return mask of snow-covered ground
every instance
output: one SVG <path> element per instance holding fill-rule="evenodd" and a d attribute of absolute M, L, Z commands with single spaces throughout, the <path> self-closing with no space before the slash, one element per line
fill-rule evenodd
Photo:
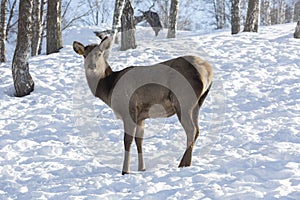
<path fill-rule="evenodd" d="M 92 97 L 86 83 L 83 67 L 83 59 L 73 52 L 72 43 L 75 39 L 85 44 L 100 42 L 92 33 L 95 27 L 83 28 L 73 27 L 64 33 L 64 47 L 60 53 L 35 57 L 30 59 L 30 70 L 35 82 L 35 91 L 29 96 L 22 98 L 14 98 L 10 63 L 0 65 L 0 199 L 234 199 L 299 199 L 300 195 L 300 41 L 292 38 L 295 23 L 277 26 L 261 27 L 259 33 L 243 33 L 233 36 L 227 31 L 204 35 L 194 32 L 180 32 L 177 39 L 165 39 L 166 32 L 162 33 L 156 38 L 151 30 L 139 27 L 136 33 L 138 48 L 124 52 L 118 51 L 118 47 L 114 47 L 109 60 L 113 69 L 118 70 L 130 65 L 142 65 L 151 64 L 181 55 L 194 54 L 201 56 L 213 64 L 215 73 L 213 87 L 200 113 L 199 121 L 201 132 L 194 150 L 192 167 L 180 169 L 176 168 L 185 149 L 185 133 L 176 118 L 146 120 L 144 149 L 147 172 L 137 172 L 137 154 L 134 147 L 132 151 L 131 175 L 121 176 L 121 168 L 123 156 L 123 136 L 122 123 L 115 118 L 111 110 L 98 99 Z"/>

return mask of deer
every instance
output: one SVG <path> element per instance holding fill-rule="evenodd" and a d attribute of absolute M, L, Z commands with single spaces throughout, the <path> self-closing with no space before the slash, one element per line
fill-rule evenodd
<path fill-rule="evenodd" d="M 122 175 L 130 174 L 130 155 L 131 147 L 134 138 L 138 154 L 138 171 L 146 171 L 143 153 L 144 128 L 145 120 L 149 118 L 166 118 L 176 114 L 186 134 L 187 141 L 185 151 L 178 166 L 179 168 L 191 166 L 193 148 L 199 135 L 198 117 L 200 108 L 203 104 L 208 94 L 212 84 L 213 71 L 211 65 L 206 61 L 197 56 L 183 56 L 164 61 L 159 63 L 147 66 L 130 66 L 118 71 L 113 71 L 107 60 L 109 55 L 112 41 L 111 36 L 102 36 L 100 44 L 90 44 L 86 46 L 77 41 L 73 41 L 73 50 L 84 58 L 84 66 L 87 83 L 92 93 L 95 97 L 99 98 L 112 109 L 115 115 L 123 121 L 124 129 L 124 158 L 123 162 Z"/>

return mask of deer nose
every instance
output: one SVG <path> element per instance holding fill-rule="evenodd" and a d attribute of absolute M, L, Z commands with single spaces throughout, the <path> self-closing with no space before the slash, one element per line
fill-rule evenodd
<path fill-rule="evenodd" d="M 95 69 L 96 68 L 96 64 L 90 64 L 87 66 L 91 69 Z"/>

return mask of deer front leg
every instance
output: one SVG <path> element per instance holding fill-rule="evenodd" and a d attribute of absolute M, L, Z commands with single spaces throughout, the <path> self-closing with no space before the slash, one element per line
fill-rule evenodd
<path fill-rule="evenodd" d="M 144 161 L 143 154 L 142 145 L 144 137 L 144 121 L 142 121 L 138 123 L 136 129 L 135 142 L 137 147 L 138 155 L 138 171 L 144 171 L 146 170 Z"/>
<path fill-rule="evenodd" d="M 124 149 L 125 147 L 124 159 L 122 173 L 122 175 L 129 174 L 130 170 L 130 151 L 132 142 L 135 135 L 135 125 L 131 124 L 133 123 L 128 123 L 124 122 Z"/>

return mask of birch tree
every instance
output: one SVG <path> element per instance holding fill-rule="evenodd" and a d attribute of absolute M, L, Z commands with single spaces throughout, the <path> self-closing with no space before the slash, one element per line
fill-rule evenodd
<path fill-rule="evenodd" d="M 116 0 L 115 3 L 114 15 L 113 19 L 112 30 L 112 35 L 114 43 L 118 43 L 118 37 L 117 37 L 119 29 L 121 28 L 121 19 L 125 3 L 125 0 Z"/>
<path fill-rule="evenodd" d="M 225 0 L 213 0 L 213 4 L 215 12 L 215 16 L 217 29 L 222 29 L 224 28 L 226 24 L 226 20 L 225 5 Z"/>
<path fill-rule="evenodd" d="M 12 21 L 15 15 L 15 9 L 17 2 L 17 0 L 14 0 L 9 7 L 8 11 L 9 10 L 8 18 L 6 26 L 6 36 L 7 38 L 10 30 L 11 32 L 11 30 L 15 25 L 16 23 L 17 25 L 17 20 L 14 22 Z M 8 1 L 9 3 L 9 0 Z"/>
<path fill-rule="evenodd" d="M 46 17 L 44 15 L 44 9 L 47 2 L 46 0 L 41 0 L 40 11 L 40 21 L 41 25 L 40 40 L 38 50 L 38 55 L 40 55 L 42 51 L 42 47 L 44 36 L 45 29 L 46 25 Z"/>
<path fill-rule="evenodd" d="M 261 3 L 261 21 L 262 25 L 267 26 L 271 25 L 271 13 L 270 4 L 270 0 L 262 0 Z"/>
<path fill-rule="evenodd" d="M 0 18 L 0 62 L 6 62 L 6 29 L 6 18 L 7 4 L 7 0 L 1 0 Z"/>
<path fill-rule="evenodd" d="M 239 0 L 232 0 L 231 3 L 231 32 L 232 34 L 236 34 L 240 32 L 240 26 L 241 16 L 240 18 L 241 12 L 241 1 Z"/>
<path fill-rule="evenodd" d="M 61 9 L 62 7 L 61 0 L 48 0 L 47 19 L 47 46 L 46 53 L 49 54 L 57 52 L 63 47 L 62 44 L 62 39 L 61 20 Z"/>
<path fill-rule="evenodd" d="M 167 38 L 175 38 L 176 36 L 177 23 L 178 15 L 178 0 L 171 0 L 169 19 L 169 23 L 168 30 Z"/>
<path fill-rule="evenodd" d="M 290 12 L 290 16 L 289 14 L 290 17 L 287 19 L 287 23 L 288 22 L 290 23 L 294 21 L 295 11 L 296 0 L 292 0 Z"/>
<path fill-rule="evenodd" d="M 296 26 L 294 34 L 294 38 L 298 38 L 299 40 L 300 36 L 300 21 L 298 21 Z"/>
<path fill-rule="evenodd" d="M 14 54 L 12 66 L 12 72 L 15 90 L 15 96 L 20 97 L 30 94 L 34 89 L 34 83 L 32 78 L 29 72 L 29 65 L 28 61 L 30 54 L 31 38 L 32 12 L 33 0 L 21 0 L 19 6 L 19 16 L 17 42 Z"/>
<path fill-rule="evenodd" d="M 41 8 L 41 4 L 40 0 L 33 0 L 33 4 L 32 19 L 32 34 L 31 51 L 31 55 L 34 56 L 38 55 L 41 41 L 42 33 L 42 23 Z"/>
<path fill-rule="evenodd" d="M 285 23 L 285 18 L 286 4 L 285 0 L 279 0 L 278 16 L 278 23 L 281 24 Z"/>
<path fill-rule="evenodd" d="M 248 5 L 246 21 L 244 29 L 244 32 L 258 32 L 258 28 L 259 14 L 259 0 L 249 0 Z"/>

